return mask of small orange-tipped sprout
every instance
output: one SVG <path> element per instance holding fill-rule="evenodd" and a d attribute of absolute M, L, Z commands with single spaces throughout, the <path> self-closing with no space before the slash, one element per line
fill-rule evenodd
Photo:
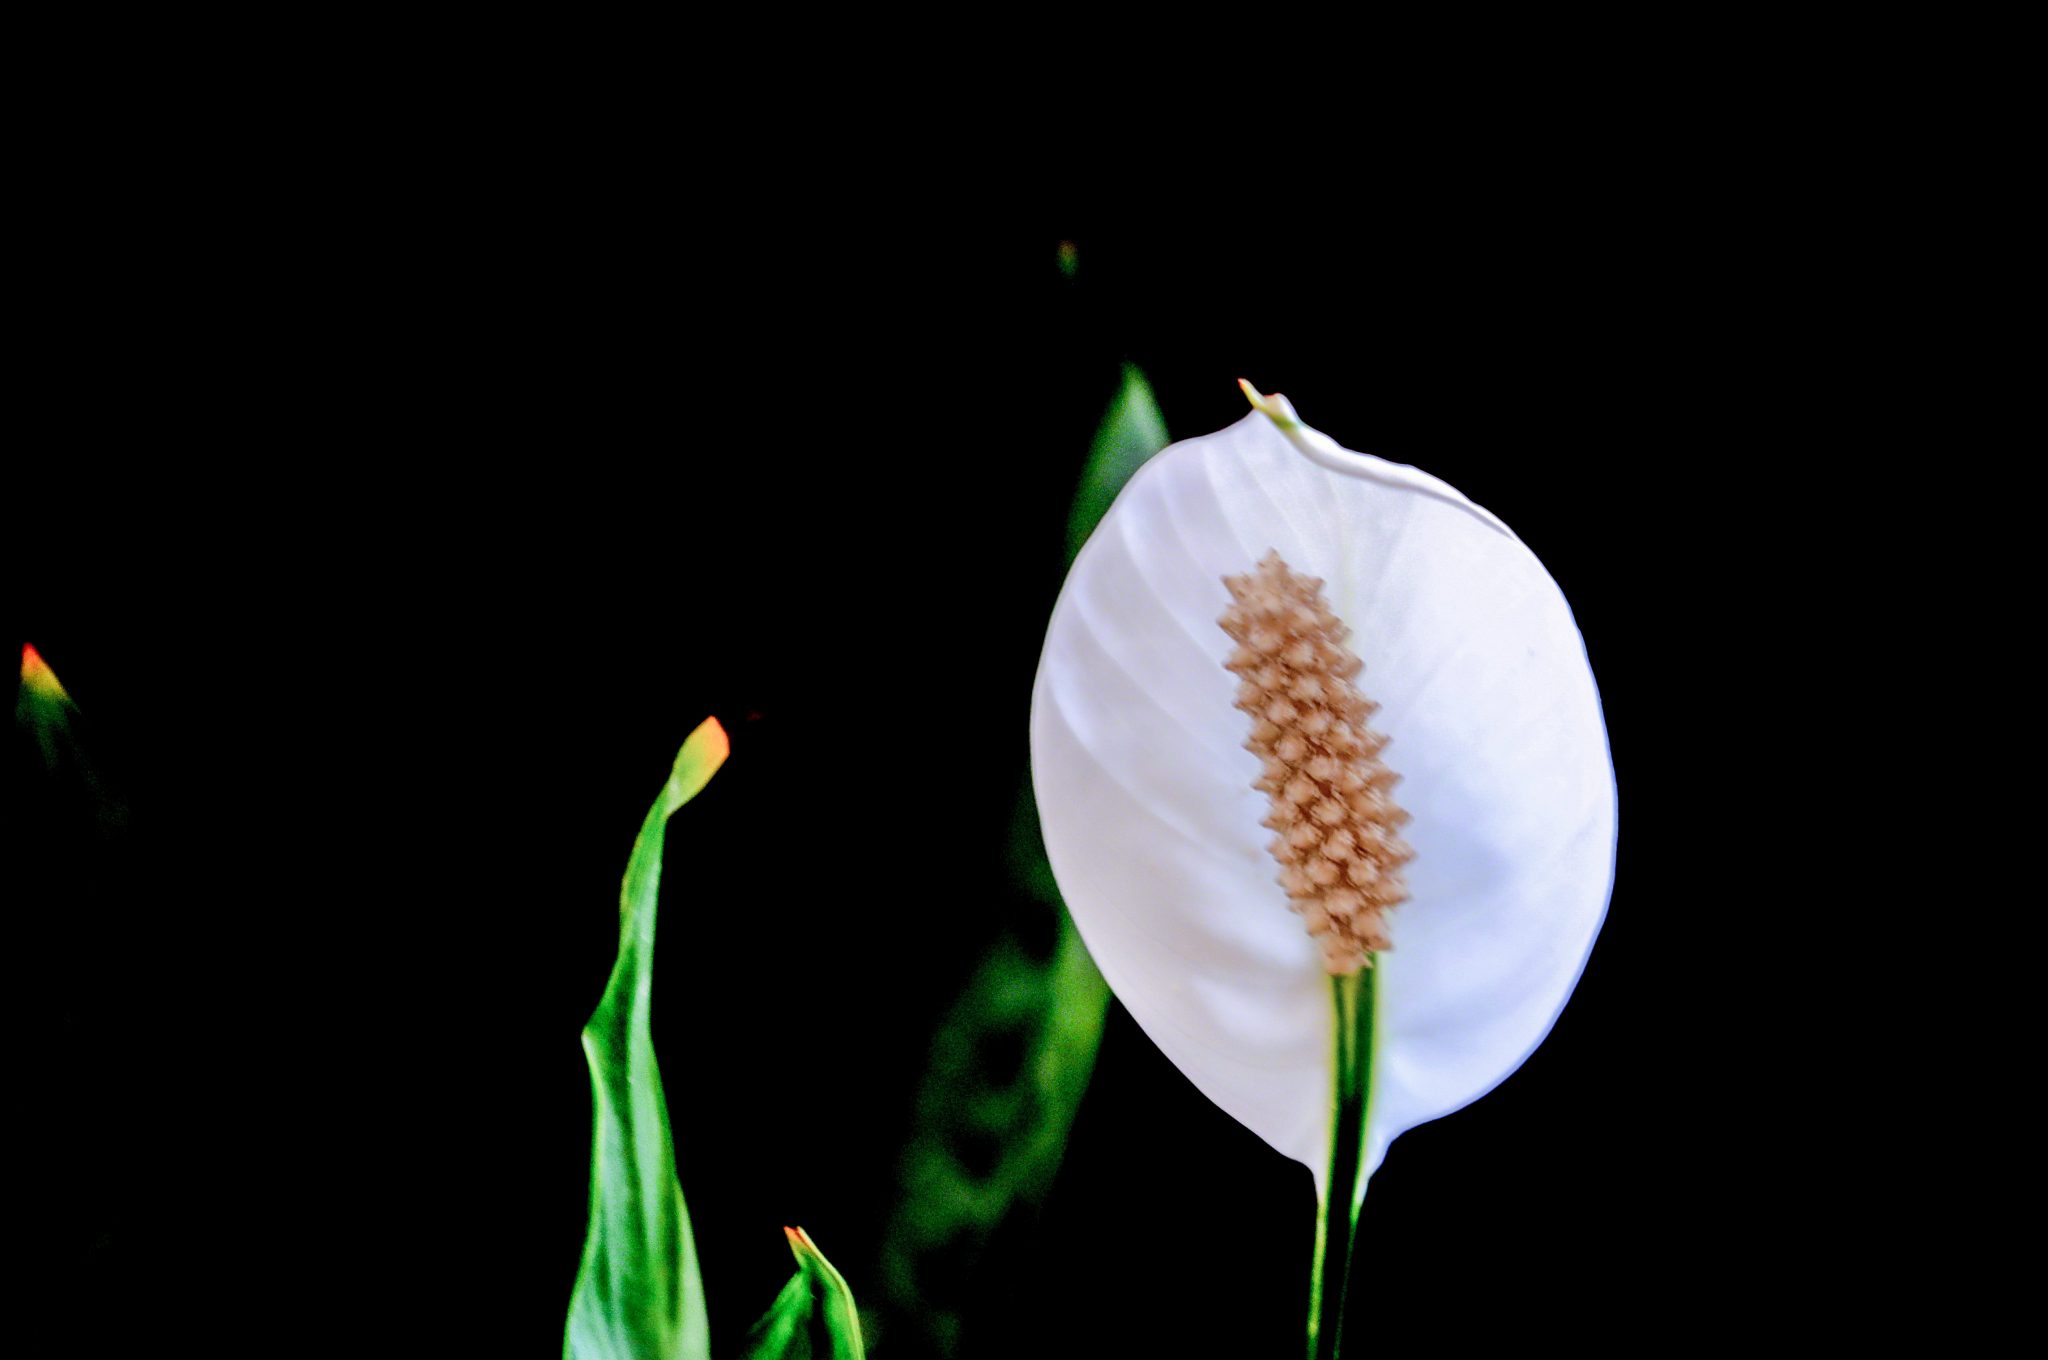
<path fill-rule="evenodd" d="M 54 768 L 60 758 L 60 750 L 70 744 L 69 730 L 76 706 L 53 671 L 32 644 L 25 644 L 22 651 L 20 684 L 14 710 L 16 725 L 34 736 L 47 767 Z"/>
<path fill-rule="evenodd" d="M 21 665 L 21 681 L 24 688 L 45 699 L 69 702 L 69 697 L 54 672 L 44 660 L 33 644 L 24 644 Z"/>

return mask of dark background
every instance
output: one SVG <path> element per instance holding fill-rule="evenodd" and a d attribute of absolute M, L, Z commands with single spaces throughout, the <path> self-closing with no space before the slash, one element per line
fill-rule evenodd
<path fill-rule="evenodd" d="M 49 209 L 24 383 L 35 424 L 7 478 L 3 642 L 35 641 L 79 703 L 90 754 L 126 812 L 51 787 L 20 740 L 10 750 L 8 1007 L 19 1047 L 10 1104 L 36 1152 L 12 1166 L 26 1234 L 49 1245 L 15 1280 L 68 1353 L 122 1353 L 138 1336 L 205 1335 L 228 1353 L 306 1354 L 342 1340 L 392 1354 L 554 1355 L 583 1232 L 589 1101 L 577 1031 L 603 989 L 626 850 L 680 740 L 707 713 L 732 732 L 731 763 L 671 828 L 655 1024 L 721 1354 L 789 1274 L 782 1224 L 803 1224 L 859 1290 L 880 1234 L 930 1030 L 1019 896 L 1006 878 L 1004 831 L 1027 762 L 1026 711 L 1076 475 L 1124 360 L 1143 365 L 1175 437 L 1209 433 L 1243 414 L 1238 376 L 1282 393 L 1336 440 L 1435 472 L 1513 525 L 1557 577 L 1579 620 L 1605 703 L 1622 805 L 1613 907 L 1584 978 L 1548 1042 L 1477 1106 L 1399 1139 L 1367 1199 L 1358 1305 L 1385 1354 L 1641 1339 L 1642 1322 L 1708 1317 L 1733 1273 L 1719 1242 L 1752 1211 L 1731 1137 L 1699 1103 L 1733 976 L 1701 941 L 1727 890 L 1700 856 L 1722 789 L 1702 776 L 1703 706 L 1728 694 L 1701 656 L 1740 584 L 1711 570 L 1710 543 L 1743 533 L 1711 499 L 1741 347 L 1780 344 L 1782 318 L 1757 280 L 1774 253 L 1665 185 L 1620 172 L 1459 179 L 1343 212 L 1262 211 L 1261 226 L 1013 229 L 965 214 L 881 215 L 845 179 L 705 214 L 629 177 L 557 159 L 546 176 L 504 166 L 222 181 L 142 155 Z M 1097 1074 L 1044 1214 L 1014 1223 L 976 1276 L 968 1354 L 1291 1354 L 1298 1348 L 1314 1212 L 1309 1176 L 1208 1105 L 1114 1007 Z M 1229 184 L 1164 186 L 1161 202 L 1192 202 Z"/>

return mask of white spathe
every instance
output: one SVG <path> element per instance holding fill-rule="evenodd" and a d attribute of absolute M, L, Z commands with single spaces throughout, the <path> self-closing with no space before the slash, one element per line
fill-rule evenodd
<path fill-rule="evenodd" d="M 1615 839 L 1615 787 L 1600 704 L 1581 637 L 1560 590 L 1531 551 L 1498 520 L 1428 473 L 1346 450 L 1302 424 L 1279 396 L 1225 431 L 1169 446 L 1136 473 L 1075 561 L 1054 611 L 1035 685 L 1031 725 L 1033 781 L 1051 866 L 1081 934 L 1116 995 L 1156 1044 L 1210 1099 L 1324 1181 L 1330 1148 L 1332 999 L 1318 950 L 1277 884 L 1247 717 L 1233 706 L 1236 678 L 1222 666 L 1233 644 L 1216 622 L 1230 602 L 1221 578 L 1247 572 L 1272 548 L 1296 570 L 1320 577 L 1365 666 L 1357 685 L 1382 707 L 1371 725 L 1390 737 L 1383 760 L 1402 777 L 1392 796 L 1411 813 L 1410 900 L 1390 913 L 1393 952 L 1377 956 L 1379 1031 L 1365 1168 L 1376 1169 L 1395 1135 L 1471 1102 L 1513 1072 L 1547 1033 L 1580 975 L 1609 902 Z"/>

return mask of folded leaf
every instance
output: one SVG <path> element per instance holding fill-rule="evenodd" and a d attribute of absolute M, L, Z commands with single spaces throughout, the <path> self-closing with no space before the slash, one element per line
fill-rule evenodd
<path fill-rule="evenodd" d="M 848 1284 L 801 1228 L 784 1228 L 799 1268 L 768 1311 L 749 1333 L 745 1360 L 863 1360 L 865 1352 L 856 1308 Z"/>
<path fill-rule="evenodd" d="M 704 1296 L 690 1224 L 676 1173 L 672 1137 L 649 1026 L 656 909 L 668 816 L 703 789 L 729 753 L 727 734 L 715 719 L 707 719 L 687 739 L 633 846 L 622 889 L 619 954 L 602 1000 L 582 1033 L 592 1083 L 593 1133 L 588 1232 L 567 1321 L 563 1351 L 568 1360 L 701 1360 L 710 1354 Z"/>

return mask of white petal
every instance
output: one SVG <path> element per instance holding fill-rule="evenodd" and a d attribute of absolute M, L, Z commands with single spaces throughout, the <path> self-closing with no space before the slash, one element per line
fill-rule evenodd
<path fill-rule="evenodd" d="M 1368 1168 L 1399 1132 L 1467 1104 L 1515 1069 L 1549 1029 L 1580 973 L 1607 905 L 1613 863 L 1615 790 L 1598 698 L 1578 631 L 1559 590 L 1532 553 L 1495 518 L 1428 474 L 1343 449 L 1305 426 L 1286 432 L 1257 412 L 1218 434 L 1170 446 L 1135 475 L 1077 559 L 1053 615 L 1033 696 L 1033 778 L 1050 861 L 1079 929 L 1114 991 L 1146 1032 L 1203 1092 L 1282 1152 L 1325 1174 L 1330 1103 L 1331 1000 L 1318 952 L 1276 882 L 1245 716 L 1233 707 L 1223 581 L 1276 548 L 1294 569 L 1321 577 L 1366 666 L 1359 687 L 1383 707 L 1372 724 L 1391 738 L 1383 759 L 1403 776 L 1395 797 L 1411 814 L 1410 900 L 1391 914 L 1392 953 L 1380 956 L 1379 1029 Z"/>

